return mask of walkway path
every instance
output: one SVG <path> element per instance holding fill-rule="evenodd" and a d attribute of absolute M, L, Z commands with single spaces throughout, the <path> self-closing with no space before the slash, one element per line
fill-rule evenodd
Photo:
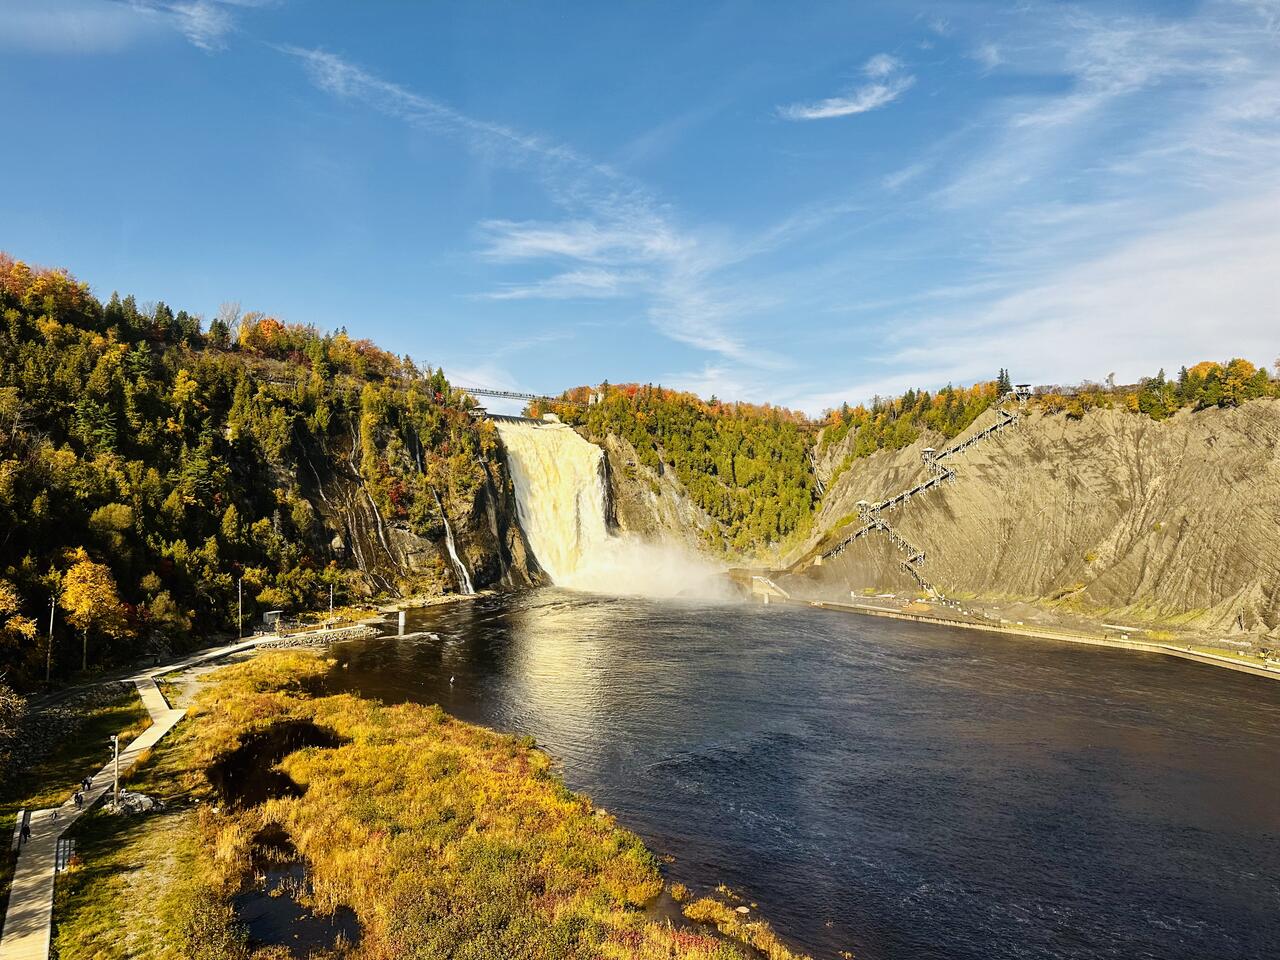
<path fill-rule="evenodd" d="M 0 960 L 47 960 L 50 953 L 57 840 L 74 822 L 113 788 L 115 764 L 108 762 L 93 776 L 91 788 L 85 794 L 83 808 L 77 809 L 70 798 L 57 808 L 33 811 L 30 815 L 30 838 L 19 851 L 0 943 Z M 120 770 L 122 775 L 136 763 L 140 755 L 160 741 L 185 714 L 184 710 L 172 709 L 155 681 L 155 677 L 249 649 L 272 637 L 256 637 L 250 640 L 200 652 L 173 663 L 131 676 L 153 724 L 120 752 Z"/>

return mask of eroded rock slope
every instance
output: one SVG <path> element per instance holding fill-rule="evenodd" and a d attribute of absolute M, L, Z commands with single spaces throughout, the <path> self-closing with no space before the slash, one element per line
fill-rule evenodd
<path fill-rule="evenodd" d="M 1055 601 L 1088 614 L 1162 621 L 1209 630 L 1280 634 L 1280 401 L 1265 398 L 1234 408 L 1182 413 L 1162 422 L 1119 410 L 1097 410 L 1078 420 L 1028 411 L 1017 426 L 998 433 L 950 461 L 957 478 L 885 517 L 903 536 L 927 552 L 920 571 L 946 594 L 1016 600 Z M 885 499 L 928 475 L 919 455 L 925 446 L 945 447 L 939 438 L 925 437 L 911 447 L 857 460 L 828 487 L 811 538 L 788 558 L 796 565 L 790 580 L 803 590 L 831 594 L 873 588 L 909 591 L 915 587 L 882 534 L 869 534 L 821 568 L 809 566 L 813 557 L 856 528 L 838 523 L 856 512 L 856 501 Z M 830 473 L 844 454 L 837 448 L 817 467 Z M 979 430 L 995 416 L 989 413 L 970 429 Z"/>

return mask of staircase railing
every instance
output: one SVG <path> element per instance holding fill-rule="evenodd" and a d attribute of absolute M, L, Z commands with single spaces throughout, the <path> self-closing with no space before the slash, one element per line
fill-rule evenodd
<path fill-rule="evenodd" d="M 930 471 L 931 476 L 894 496 L 876 503 L 859 502 L 859 516 L 864 525 L 818 557 L 821 562 L 838 556 L 859 539 L 877 530 L 885 531 L 896 548 L 908 556 L 899 562 L 932 597 L 943 598 L 941 593 L 925 578 L 919 569 L 925 558 L 925 552 L 915 547 L 890 526 L 881 515 L 882 511 L 892 511 L 909 503 L 911 499 L 956 478 L 956 471 L 940 461 L 957 456 L 993 435 L 1016 424 L 1020 416 L 1004 407 L 1011 401 L 1022 404 L 1030 394 L 1020 388 L 1002 396 L 995 409 L 997 420 L 963 441 L 939 452 L 927 447 L 921 458 Z"/>

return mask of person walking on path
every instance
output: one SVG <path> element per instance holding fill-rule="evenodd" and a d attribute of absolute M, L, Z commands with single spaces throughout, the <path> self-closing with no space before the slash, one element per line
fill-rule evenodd
<path fill-rule="evenodd" d="M 19 845 L 27 842 L 30 840 L 31 832 L 29 822 L 24 818 L 20 827 L 19 840 Z"/>
<path fill-rule="evenodd" d="M 76 791 L 73 796 L 73 800 L 77 809 L 83 809 L 84 797 L 82 791 Z"/>
<path fill-rule="evenodd" d="M 82 791 L 87 792 L 92 788 L 92 778 L 89 776 L 85 776 L 81 782 L 81 787 Z"/>

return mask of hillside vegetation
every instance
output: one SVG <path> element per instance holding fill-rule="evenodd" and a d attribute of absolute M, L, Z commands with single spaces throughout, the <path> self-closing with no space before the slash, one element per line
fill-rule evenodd
<path fill-rule="evenodd" d="M 585 408 L 555 407 L 565 421 L 581 428 L 589 439 L 602 444 L 609 435 L 621 436 L 633 446 L 640 464 L 658 472 L 672 470 L 691 500 L 720 525 L 718 531 L 703 544 L 721 552 L 750 553 L 808 530 L 816 498 L 816 487 L 809 459 L 814 429 L 804 416 L 782 408 L 702 400 L 693 394 L 634 384 L 604 385 L 598 390 L 600 401 Z M 567 399 L 585 399 L 593 392 L 587 387 L 566 393 Z"/>
<path fill-rule="evenodd" d="M 948 385 L 937 391 L 910 389 L 900 396 L 829 410 L 816 422 L 782 408 L 701 399 L 689 393 L 636 384 L 574 388 L 561 396 L 588 406 L 544 405 L 610 451 L 610 463 L 628 474 L 614 481 L 630 529 L 690 542 L 739 560 L 767 557 L 830 531 L 857 516 L 840 480 L 858 462 L 874 455 L 930 445 L 940 448 L 965 433 L 1012 389 L 1011 376 L 1002 368 L 995 380 L 959 387 Z M 1089 383 L 1074 387 L 1038 386 L 1025 408 L 1071 424 L 1098 410 L 1133 415 L 1135 423 L 1165 420 L 1178 412 L 1234 408 L 1256 399 L 1280 396 L 1280 382 L 1245 359 L 1201 362 L 1168 379 L 1163 371 L 1132 385 Z M 829 508 L 834 501 L 843 505 L 837 514 Z M 872 500 L 888 492 L 866 493 Z"/>
<path fill-rule="evenodd" d="M 912 389 L 897 398 L 876 398 L 870 406 L 845 404 L 825 414 L 818 447 L 819 457 L 830 458 L 837 449 L 840 456 L 827 466 L 825 481 L 833 481 L 855 461 L 881 450 L 901 450 L 925 436 L 941 448 L 944 442 L 960 435 L 1013 388 L 1008 372 L 1001 368 L 996 380 L 957 388 L 949 384 L 935 393 Z M 1079 421 L 1088 411 L 1121 409 L 1160 421 L 1183 409 L 1202 410 L 1214 407 L 1235 407 L 1251 399 L 1280 396 L 1280 380 L 1271 379 L 1266 370 L 1238 357 L 1224 363 L 1205 361 L 1190 368 L 1182 367 L 1176 379 L 1168 379 L 1163 370 L 1131 387 L 1091 383 L 1076 387 L 1043 386 L 1036 388 L 1029 405 L 1033 409 Z"/>
<path fill-rule="evenodd" d="M 348 336 L 229 308 L 212 320 L 114 295 L 104 304 L 65 271 L 35 269 L 0 254 L 0 673 L 21 685 L 82 669 L 122 662 L 145 650 L 165 650 L 235 626 L 241 586 L 246 623 L 267 608 L 294 610 L 325 605 L 331 586 L 339 603 L 360 595 L 448 591 L 459 579 L 444 548 L 447 522 L 475 585 L 538 583 L 540 575 L 519 530 L 503 455 L 491 424 L 469 417 L 470 398 L 453 390 L 442 373 Z M 625 516 L 632 528 L 657 536 L 666 530 L 731 560 L 772 557 L 827 534 L 854 515 L 846 475 L 861 461 L 957 437 L 990 411 L 1011 385 L 1004 370 L 994 382 L 924 391 L 830 411 L 817 423 L 787 409 L 700 399 L 692 394 L 634 384 L 576 388 L 565 398 L 600 401 L 584 407 L 552 405 L 562 418 L 605 447 L 628 495 Z M 1029 409 L 1070 424 L 1103 410 L 1149 424 L 1280 395 L 1280 384 L 1246 359 L 1201 363 L 1134 386 L 1038 387 Z M 0 742 L 13 725 L 2 720 L 21 708 L 0 695 Z M 56 600 L 53 649 L 46 640 L 51 598 Z"/>
<path fill-rule="evenodd" d="M 444 532 L 436 494 L 456 518 L 471 511 L 489 479 L 481 460 L 496 449 L 491 425 L 472 421 L 440 370 L 422 369 L 364 341 L 232 310 L 208 324 L 162 303 L 143 309 L 130 297 L 113 296 L 104 304 L 65 271 L 37 270 L 0 255 L 0 673 L 21 680 L 43 677 L 47 652 L 49 597 L 58 597 L 52 667 L 59 675 L 74 667 L 119 662 L 156 642 L 171 643 L 236 625 L 238 581 L 242 579 L 247 623 L 263 608 L 298 609 L 327 603 L 331 584 L 339 602 L 358 593 L 449 588 L 452 574 L 435 553 L 414 570 L 393 562 L 396 531 L 437 543 Z"/>

